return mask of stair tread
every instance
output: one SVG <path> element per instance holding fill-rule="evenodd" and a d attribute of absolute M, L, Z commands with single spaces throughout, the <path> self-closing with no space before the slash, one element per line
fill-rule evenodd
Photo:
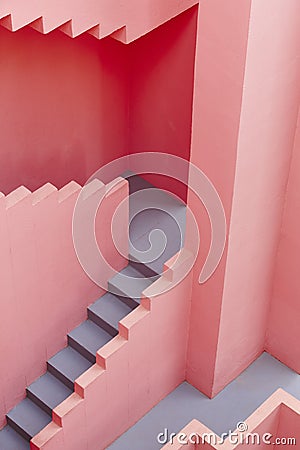
<path fill-rule="evenodd" d="M 0 449 L 3 450 L 29 450 L 30 448 L 30 444 L 11 427 L 7 425 L 0 432 Z"/>
<path fill-rule="evenodd" d="M 155 273 L 160 274 L 163 272 L 163 264 L 167 261 L 179 251 L 183 243 L 183 238 L 174 220 L 170 219 L 168 227 L 162 226 L 158 227 L 165 232 L 166 240 L 167 240 L 165 248 L 163 248 L 161 242 L 153 238 L 151 245 L 152 245 L 151 252 L 159 256 L 149 262 L 149 255 L 145 254 L 145 258 L 143 258 L 143 254 L 139 254 L 136 252 L 146 252 L 150 249 L 149 234 L 144 235 L 130 244 L 130 248 L 129 253 L 132 260 L 143 264 L 153 270 Z"/>
<path fill-rule="evenodd" d="M 151 207 L 147 208 L 147 199 L 136 199 L 130 207 L 129 226 L 129 236 L 131 241 L 133 242 L 142 236 L 149 233 L 152 230 L 156 228 L 163 229 L 167 235 L 173 236 L 167 229 L 172 226 L 172 222 L 177 221 L 184 235 L 185 227 L 186 206 L 183 204 L 178 203 L 165 193 L 163 198 L 160 197 L 155 200 L 155 207 Z M 143 210 L 144 206 L 148 209 Z M 141 204 L 139 209 L 138 203 Z"/>
<path fill-rule="evenodd" d="M 47 406 L 51 409 L 53 409 L 68 397 L 73 391 L 70 389 L 54 376 L 48 372 L 42 376 L 30 385 L 27 389 L 28 391 L 38 398 Z"/>
<path fill-rule="evenodd" d="M 94 355 L 96 355 L 97 351 L 105 344 L 112 339 L 112 336 L 105 331 L 100 327 L 90 320 L 86 320 L 76 328 L 68 334 L 72 339 L 81 345 Z"/>
<path fill-rule="evenodd" d="M 118 325 L 119 321 L 130 313 L 132 309 L 121 301 L 118 297 L 108 292 L 100 298 L 88 308 L 91 311 L 100 318 L 112 326 L 118 331 Z"/>
<path fill-rule="evenodd" d="M 69 346 L 59 352 L 51 358 L 48 362 L 48 364 L 57 370 L 69 380 L 74 383 L 75 380 L 83 373 L 90 368 L 93 364 L 85 358 L 78 352 Z"/>
<path fill-rule="evenodd" d="M 51 417 L 28 398 L 25 398 L 14 408 L 6 415 L 11 420 L 23 430 L 27 434 L 32 438 L 34 436 L 42 430 L 45 426 L 51 422 Z"/>
<path fill-rule="evenodd" d="M 127 297 L 136 299 L 140 299 L 142 292 L 153 283 L 154 280 L 147 278 L 137 270 L 129 264 L 129 265 L 122 270 L 109 280 L 109 288 L 114 294 L 127 296 Z"/>
<path fill-rule="evenodd" d="M 129 232 L 130 240 L 133 242 L 142 236 L 149 233 L 153 229 L 162 227 L 166 232 L 171 220 L 170 214 L 178 221 L 183 232 L 185 228 L 185 223 L 186 205 L 179 199 L 169 193 L 159 189 L 141 177 L 128 170 L 121 175 L 122 177 L 127 179 L 129 183 L 129 189 L 130 195 L 139 191 L 146 190 L 145 195 L 140 194 L 140 195 L 131 197 L 131 201 L 129 203 L 129 210 L 130 221 Z M 151 194 L 151 201 L 155 206 L 149 209 L 149 196 L 147 192 L 149 188 L 156 189 Z M 135 215 L 135 211 L 140 211 L 139 213 Z"/>

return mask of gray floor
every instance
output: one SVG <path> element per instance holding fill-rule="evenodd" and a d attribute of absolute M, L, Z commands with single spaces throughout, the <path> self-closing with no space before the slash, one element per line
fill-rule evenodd
<path fill-rule="evenodd" d="M 157 435 L 167 429 L 169 433 L 177 432 L 193 419 L 198 419 L 219 435 L 223 433 L 236 428 L 237 423 L 244 420 L 277 389 L 281 387 L 300 400 L 300 376 L 268 354 L 264 353 L 238 377 L 213 399 L 209 399 L 186 382 L 182 384 L 155 407 L 135 425 L 124 434 L 109 447 L 110 450 L 153 450 L 163 447 L 157 441 Z"/>

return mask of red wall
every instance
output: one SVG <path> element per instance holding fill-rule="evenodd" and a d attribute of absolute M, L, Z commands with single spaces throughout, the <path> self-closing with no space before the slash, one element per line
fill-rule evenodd
<path fill-rule="evenodd" d="M 130 107 L 128 148 L 130 153 L 145 151 L 165 152 L 180 156 L 189 160 L 190 150 L 193 89 L 195 49 L 197 22 L 197 7 L 194 7 L 145 36 L 130 45 Z M 168 179 L 156 176 L 148 177 L 148 179 L 163 188 L 176 192 L 184 198 L 186 197 L 186 189 L 175 182 Z"/>
<path fill-rule="evenodd" d="M 87 318 L 87 306 L 103 294 L 103 290 L 93 283 L 83 270 L 78 261 L 72 238 L 72 220 L 74 207 L 81 189 L 77 183 L 71 182 L 58 191 L 54 186 L 47 184 L 33 193 L 22 187 L 5 196 L 0 196 L 0 275 L 1 293 L 0 302 L 1 314 L 0 337 L 0 429 L 4 421 L 4 415 L 24 397 L 26 387 L 45 372 L 47 360 L 66 345 L 67 333 Z M 115 252 L 114 244 L 108 233 L 111 218 L 119 204 L 128 197 L 128 186 L 124 179 L 111 193 L 107 193 L 96 217 L 95 224 L 96 237 L 107 235 L 106 239 L 102 241 L 101 249 L 109 262 L 117 271 L 125 266 L 125 259 Z M 99 198 L 99 191 L 107 187 L 100 184 L 97 190 L 93 187 L 85 191 L 85 205 L 95 202 L 95 197 Z M 106 282 L 106 265 L 99 263 L 98 268 L 102 278 L 102 283 Z M 127 243 L 127 227 L 125 226 L 119 232 L 121 242 Z M 121 218 L 125 225 L 128 216 L 124 209 Z"/>
<path fill-rule="evenodd" d="M 49 181 L 59 188 L 72 179 L 82 184 L 97 169 L 106 162 L 118 156 L 126 153 L 126 123 L 127 119 L 126 98 L 127 87 L 126 46 L 110 38 L 98 41 L 88 34 L 73 40 L 58 31 L 43 35 L 29 28 L 12 33 L 0 26 L 0 93 L 1 103 L 0 112 L 1 134 L 0 159 L 0 191 L 7 193 L 22 184 L 33 190 Z"/>

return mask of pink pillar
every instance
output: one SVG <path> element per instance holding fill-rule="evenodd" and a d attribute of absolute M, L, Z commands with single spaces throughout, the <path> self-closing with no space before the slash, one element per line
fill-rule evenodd
<path fill-rule="evenodd" d="M 274 275 L 272 299 L 268 327 L 266 343 L 266 349 L 273 355 L 296 371 L 300 373 L 300 354 L 299 299 L 300 295 L 299 276 L 300 254 L 300 238 L 299 234 L 300 224 L 300 182 L 299 178 L 300 162 L 300 115 L 299 113 L 294 147 L 290 171 L 289 181 L 287 187 L 286 199 L 281 228 L 280 238 Z"/>

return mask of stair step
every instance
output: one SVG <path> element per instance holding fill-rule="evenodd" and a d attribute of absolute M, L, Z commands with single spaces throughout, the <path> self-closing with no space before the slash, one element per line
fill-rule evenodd
<path fill-rule="evenodd" d="M 96 363 L 96 354 L 99 349 L 109 341 L 112 339 L 112 336 L 93 322 L 91 320 L 87 320 L 76 328 L 68 334 L 68 339 L 69 345 L 79 352 L 87 359 L 92 363 Z"/>
<path fill-rule="evenodd" d="M 88 318 L 94 322 L 112 336 L 118 335 L 118 325 L 119 321 L 130 313 L 132 309 L 116 296 L 110 293 L 106 293 L 93 304 L 88 308 Z"/>
<path fill-rule="evenodd" d="M 18 433 L 11 427 L 7 424 L 0 432 L 0 449 L 3 450 L 30 450 L 30 445 L 28 441 L 26 440 Z"/>
<path fill-rule="evenodd" d="M 73 391 L 67 387 L 67 386 L 54 376 L 48 372 L 42 376 L 30 385 L 27 389 L 27 396 L 35 403 L 47 413 L 51 416 L 52 414 L 52 410 L 69 396 L 70 396 Z"/>
<path fill-rule="evenodd" d="M 156 258 L 152 258 L 154 260 L 148 261 L 150 256 L 145 253 L 145 259 L 143 259 L 143 254 L 137 254 L 134 252 L 147 252 L 150 247 L 149 236 L 149 232 L 136 240 L 130 243 L 130 250 L 129 250 L 131 265 L 147 277 L 152 277 L 159 274 L 162 274 L 163 270 L 163 264 L 167 261 L 179 251 L 183 244 L 183 236 L 180 234 L 185 232 L 182 228 L 182 219 L 185 215 L 185 209 L 180 208 L 180 214 L 178 213 L 179 218 L 176 218 L 180 225 L 180 230 L 179 228 L 174 219 L 173 219 L 165 213 L 165 217 L 157 225 L 158 229 L 164 232 L 166 239 L 166 245 L 164 249 L 159 239 L 153 239 L 151 251 L 153 251 L 155 255 L 160 255 Z"/>
<path fill-rule="evenodd" d="M 154 279 L 147 278 L 130 264 L 129 265 L 109 280 L 108 285 L 108 290 L 115 295 L 121 296 L 122 300 L 130 306 L 130 304 L 135 303 L 135 307 L 139 305 L 142 292 L 153 283 Z"/>
<path fill-rule="evenodd" d="M 7 414 L 7 423 L 16 431 L 23 437 L 29 441 L 30 439 L 42 430 L 45 426 L 51 422 L 51 416 L 50 416 L 33 402 L 28 398 L 26 398 L 21 402 Z"/>
<path fill-rule="evenodd" d="M 130 221 L 129 234 L 131 242 L 133 242 L 145 235 L 148 235 L 150 231 L 159 228 L 163 229 L 171 241 L 174 235 L 172 230 L 169 230 L 170 227 L 174 228 L 172 216 L 177 220 L 184 236 L 185 228 L 186 206 L 183 202 L 172 195 L 164 191 L 159 189 L 139 176 L 135 175 L 131 171 L 127 171 L 120 175 L 128 180 L 130 194 L 145 190 L 145 194 L 141 194 L 132 198 L 129 205 L 130 213 Z M 146 190 L 151 188 L 156 190 L 151 193 L 151 201 L 149 204 L 149 195 Z M 176 235 L 180 235 L 177 228 L 175 231 Z M 154 206 L 149 206 L 152 202 Z M 141 211 L 137 214 L 134 214 L 138 211 Z"/>
<path fill-rule="evenodd" d="M 48 371 L 65 384 L 69 389 L 73 390 L 74 386 L 74 381 L 83 373 L 90 368 L 93 364 L 74 349 L 69 346 L 59 352 L 50 359 L 47 363 Z"/>

